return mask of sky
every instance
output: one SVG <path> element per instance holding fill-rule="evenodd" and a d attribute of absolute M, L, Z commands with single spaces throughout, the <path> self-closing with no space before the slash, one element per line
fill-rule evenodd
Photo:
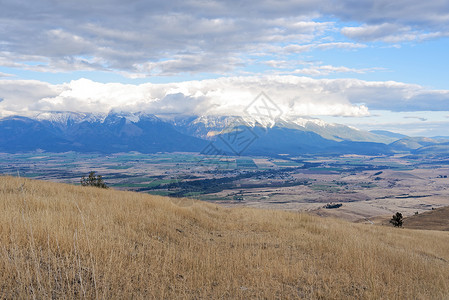
<path fill-rule="evenodd" d="M 238 115 L 263 91 L 280 108 L 284 118 L 311 117 L 353 126 L 366 130 L 381 129 L 417 136 L 449 136 L 449 3 L 445 0 L 386 0 L 356 1 L 352 0 L 220 1 L 188 0 L 184 1 L 54 0 L 0 0 L 0 117 L 12 115 L 29 115 L 46 111 L 69 111 L 103 113 L 113 110 L 136 112 L 143 111 L 156 114 Z"/>

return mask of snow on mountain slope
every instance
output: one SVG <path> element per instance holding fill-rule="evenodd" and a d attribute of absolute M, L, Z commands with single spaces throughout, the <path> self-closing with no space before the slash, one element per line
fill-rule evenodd
<path fill-rule="evenodd" d="M 397 138 L 380 135 L 366 131 L 350 126 L 340 124 L 332 123 L 328 123 L 323 121 L 319 119 L 309 119 L 299 118 L 289 121 L 292 123 L 296 124 L 304 129 L 304 130 L 314 132 L 327 139 L 338 141 L 348 141 L 371 142 L 378 142 L 388 144 L 397 140 Z"/>
<path fill-rule="evenodd" d="M 339 124 L 329 123 L 319 119 L 297 117 L 288 119 L 284 118 L 278 118 L 274 120 L 270 119 L 253 118 L 249 116 L 242 117 L 238 116 L 217 116 L 181 117 L 179 116 L 171 120 L 171 121 L 177 129 L 185 133 L 188 133 L 198 137 L 210 139 L 219 134 L 227 128 L 239 125 L 269 129 L 276 127 L 316 133 L 326 139 L 337 141 L 349 141 L 372 142 L 378 142 L 388 144 L 398 139 L 395 138 L 376 134 L 365 131 L 349 126 Z"/>
<path fill-rule="evenodd" d="M 144 112 L 132 113 L 126 112 L 112 111 L 107 114 L 103 113 L 81 113 L 77 112 L 57 111 L 52 111 L 50 112 L 43 112 L 35 114 L 30 118 L 39 121 L 47 121 L 55 125 L 59 124 L 60 125 L 64 126 L 76 124 L 84 122 L 93 123 L 104 123 L 107 118 L 109 122 L 116 120 L 120 120 L 125 119 L 127 124 L 136 123 L 140 122 L 142 118 L 143 119 L 151 121 L 162 121 L 152 114 L 149 114 Z"/>
<path fill-rule="evenodd" d="M 163 116 L 160 118 L 153 115 L 142 112 L 134 113 L 112 111 L 108 114 L 100 114 L 69 112 L 43 112 L 37 114 L 31 118 L 40 121 L 48 121 L 59 127 L 64 127 L 84 122 L 92 123 L 119 122 L 124 118 L 127 124 L 138 123 L 143 119 L 154 122 L 167 122 L 175 126 L 175 128 L 181 132 L 195 136 L 200 138 L 211 139 L 215 136 L 220 134 L 224 129 L 238 125 L 242 125 L 267 129 L 277 127 L 293 129 L 317 133 L 324 138 L 337 141 L 356 141 L 390 143 L 398 140 L 395 138 L 360 130 L 353 127 L 339 124 L 329 123 L 319 119 L 298 117 L 292 118 L 279 118 L 275 119 L 246 116 L 178 116 L 171 117 Z"/>
<path fill-rule="evenodd" d="M 247 151 L 259 155 L 270 155 L 274 153 L 309 153 L 328 151 L 334 153 L 348 153 L 352 151 L 359 153 L 368 153 L 367 149 L 374 153 L 385 153 L 389 151 L 385 144 L 390 144 L 392 138 L 375 134 L 344 125 L 327 123 L 319 119 L 305 118 L 278 118 L 274 120 L 235 116 L 156 116 L 145 113 L 131 113 L 114 111 L 107 114 L 91 114 L 71 112 L 50 112 L 40 113 L 31 118 L 21 117 L 0 119 L 0 150 L 8 151 L 42 149 L 49 151 L 56 149 L 60 151 L 94 151 L 109 152 L 134 151 L 148 152 L 171 151 L 201 151 L 209 142 L 223 140 L 225 134 L 237 127 L 242 132 L 242 126 L 252 126 L 251 132 L 258 137 Z M 17 129 L 15 134 L 11 134 L 11 129 Z"/>
<path fill-rule="evenodd" d="M 90 123 L 103 122 L 107 115 L 108 114 L 77 113 L 77 112 L 53 111 L 55 112 L 44 112 L 38 113 L 30 118 L 40 121 L 48 121 L 54 124 L 66 125 L 70 123 L 74 124 L 84 122 L 86 121 Z"/>

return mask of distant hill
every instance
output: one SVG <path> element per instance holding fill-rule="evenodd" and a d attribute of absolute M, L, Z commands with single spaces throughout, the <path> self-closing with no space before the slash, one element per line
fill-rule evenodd
<path fill-rule="evenodd" d="M 449 152 L 449 142 L 444 142 L 442 143 L 434 144 L 425 146 L 417 149 L 413 152 L 415 153 L 420 154 L 435 154 L 433 155 L 442 154 L 448 154 Z"/>
<path fill-rule="evenodd" d="M 439 208 L 433 210 L 415 215 L 405 218 L 403 226 L 406 228 L 415 229 L 438 230 L 449 231 L 449 206 L 445 207 Z"/>
<path fill-rule="evenodd" d="M 390 148 L 393 150 L 400 151 L 412 151 L 424 147 L 436 145 L 440 143 L 439 141 L 431 138 L 423 137 L 407 137 L 398 140 L 390 144 Z"/>
<path fill-rule="evenodd" d="M 373 133 L 374 134 L 385 136 L 393 138 L 398 139 L 406 138 L 407 136 L 406 135 L 393 132 L 384 130 L 370 130 L 369 132 Z"/>
<path fill-rule="evenodd" d="M 437 140 L 444 142 L 449 142 L 449 136 L 435 136 L 431 138 Z"/>
<path fill-rule="evenodd" d="M 217 299 L 226 298 L 249 299 L 377 299 L 447 299 L 449 295 L 449 235 L 445 232 L 412 230 L 352 223 L 293 212 L 244 208 L 226 208 L 207 203 L 185 199 L 173 199 L 136 193 L 60 184 L 8 177 L 0 177 L 0 196 L 2 208 L 0 212 L 0 297 L 5 299 L 46 298 L 163 299 Z"/>

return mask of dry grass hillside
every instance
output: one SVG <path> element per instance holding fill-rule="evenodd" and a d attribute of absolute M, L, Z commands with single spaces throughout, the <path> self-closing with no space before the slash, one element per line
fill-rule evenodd
<path fill-rule="evenodd" d="M 238 208 L 232 209 L 219 207 L 211 204 L 164 198 L 135 193 L 74 186 L 0 176 L 0 298 L 29 298 L 174 299 L 248 298 L 287 299 L 291 298 L 324 299 L 449 299 L 449 232 L 411 230 L 351 223 L 290 212 Z"/>
<path fill-rule="evenodd" d="M 417 215 L 414 215 L 404 219 L 404 227 L 407 228 L 415 229 L 434 230 L 438 230 L 449 231 L 449 206 L 425 212 Z"/>

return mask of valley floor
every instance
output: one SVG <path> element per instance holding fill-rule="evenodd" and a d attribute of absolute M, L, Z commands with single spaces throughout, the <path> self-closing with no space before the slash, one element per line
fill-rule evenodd
<path fill-rule="evenodd" d="M 310 212 L 322 216 L 329 216 L 352 221 L 365 220 L 369 223 L 380 217 L 389 217 L 399 211 L 405 216 L 409 216 L 449 205 L 449 159 L 446 154 L 440 157 L 432 156 L 414 156 L 407 154 L 384 156 L 339 155 L 335 156 L 305 155 L 301 157 L 282 155 L 275 157 L 261 157 L 241 156 L 221 157 L 202 155 L 195 153 L 168 153 L 144 154 L 133 152 L 107 155 L 70 152 L 60 153 L 34 153 L 0 154 L 0 173 L 74 184 L 79 184 L 80 177 L 92 170 L 103 176 L 107 184 L 114 189 L 138 191 L 144 193 L 177 197 L 187 197 L 223 205 L 229 207 L 237 206 Z M 339 209 L 326 209 L 322 207 L 331 202 L 343 204 Z"/>
<path fill-rule="evenodd" d="M 316 299 L 445 299 L 449 296 L 449 232 L 412 230 L 353 223 L 330 218 L 321 218 L 302 213 L 248 208 L 226 208 L 212 204 L 193 200 L 168 198 L 137 193 L 83 187 L 3 176 L 0 180 L 0 298 L 47 298 L 162 299 L 185 298 L 198 299 L 235 298 L 246 299 L 251 298 L 284 299 L 293 298 Z"/>

